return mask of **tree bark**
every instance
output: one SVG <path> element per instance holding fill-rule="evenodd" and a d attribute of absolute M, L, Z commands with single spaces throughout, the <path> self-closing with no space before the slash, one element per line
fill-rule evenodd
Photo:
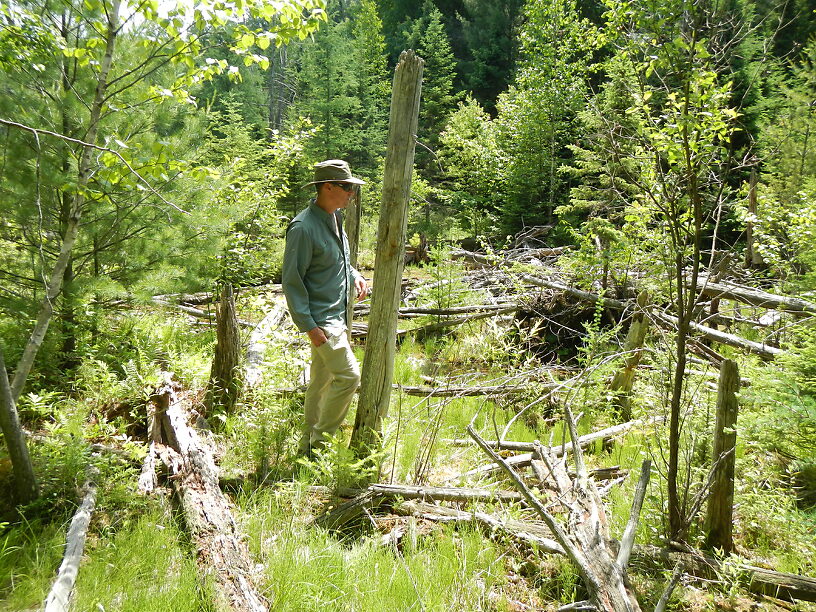
<path fill-rule="evenodd" d="M 395 71 L 379 224 L 370 323 L 366 344 L 366 358 L 363 366 L 359 401 L 351 444 L 357 454 L 363 456 L 379 448 L 381 441 L 381 423 L 387 412 L 390 400 L 396 342 L 397 315 L 402 277 L 407 216 L 414 156 L 422 74 L 424 62 L 411 51 L 403 51 Z"/>
<path fill-rule="evenodd" d="M 232 284 L 226 283 L 222 288 L 221 298 L 216 310 L 217 334 L 217 340 L 208 387 L 206 404 L 209 412 L 220 406 L 228 413 L 232 412 L 236 403 L 242 386 L 241 375 L 239 368 L 241 343 Z"/>
<path fill-rule="evenodd" d="M 740 379 L 738 367 L 734 361 L 728 359 L 723 361 L 720 371 L 712 458 L 718 462 L 722 456 L 722 462 L 715 467 L 716 471 L 708 500 L 706 519 L 706 548 L 718 548 L 729 554 L 733 549 L 732 531 L 733 523 L 733 514 L 736 429 L 738 406 L 737 394 L 740 387 Z"/>
<path fill-rule="evenodd" d="M 215 609 L 229 609 L 238 611 L 261 612 L 268 610 L 268 603 L 252 586 L 252 564 L 248 549 L 231 513 L 228 501 L 219 488 L 218 471 L 211 452 L 193 429 L 187 425 L 187 420 L 175 391 L 169 383 L 159 390 L 156 417 L 161 424 L 163 443 L 157 444 L 158 454 L 169 470 L 169 478 L 178 496 L 187 528 L 196 551 L 197 563 L 202 575 L 210 579 L 215 593 Z"/>
<path fill-rule="evenodd" d="M 785 311 L 798 316 L 813 316 L 816 312 L 816 304 L 800 298 L 774 294 L 757 289 L 726 282 L 717 282 L 709 281 L 702 284 L 699 291 L 704 295 L 717 299 L 728 299 L 763 308 Z"/>
<path fill-rule="evenodd" d="M 45 604 L 45 612 L 68 612 L 70 599 L 78 573 L 89 523 L 95 506 L 97 488 L 90 477 L 83 487 L 84 494 L 80 506 L 72 519 L 66 538 L 66 546 L 63 560 L 59 569 L 57 578 L 48 595 Z"/>
<path fill-rule="evenodd" d="M 0 425 L 8 450 L 13 470 L 14 478 L 16 501 L 22 505 L 32 501 L 38 497 L 38 486 L 25 438 L 24 433 L 20 424 L 15 402 L 9 382 L 5 365 L 2 345 L 0 345 L 0 413 Z"/>

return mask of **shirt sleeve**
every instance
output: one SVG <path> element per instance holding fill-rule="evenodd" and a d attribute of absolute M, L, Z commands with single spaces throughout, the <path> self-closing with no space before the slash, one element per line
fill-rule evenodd
<path fill-rule="evenodd" d="M 304 278 L 311 262 L 312 254 L 312 245 L 310 236 L 300 223 L 295 223 L 287 230 L 282 273 L 282 287 L 292 319 L 298 329 L 303 332 L 307 332 L 317 326 L 310 309 L 308 292 L 304 282 Z"/>

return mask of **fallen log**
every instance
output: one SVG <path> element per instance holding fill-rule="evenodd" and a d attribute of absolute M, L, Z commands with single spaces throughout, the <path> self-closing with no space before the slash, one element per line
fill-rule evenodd
<path fill-rule="evenodd" d="M 433 323 L 423 326 L 406 330 L 406 332 L 421 337 L 431 334 L 446 328 L 460 325 L 470 322 L 498 316 L 517 311 L 519 306 L 513 305 L 508 307 L 503 307 L 500 309 L 489 312 L 470 315 L 446 320 Z"/>
<path fill-rule="evenodd" d="M 271 309 L 257 326 L 252 331 L 247 349 L 244 382 L 247 388 L 253 388 L 260 382 L 262 374 L 262 367 L 267 346 L 267 341 L 270 334 L 288 320 L 286 316 L 287 310 L 282 296 L 278 296 Z"/>
<path fill-rule="evenodd" d="M 738 336 L 707 327 L 694 322 L 689 322 L 690 329 L 700 334 L 704 337 L 710 340 L 738 348 L 758 355 L 762 358 L 768 360 L 773 359 L 777 356 L 786 353 L 781 349 L 745 339 Z M 653 312 L 654 318 L 665 326 L 669 326 L 673 329 L 676 328 L 678 321 L 674 316 L 658 312 Z"/>
<path fill-rule="evenodd" d="M 717 282 L 706 282 L 701 278 L 699 289 L 702 294 L 716 299 L 727 299 L 758 307 L 788 312 L 797 316 L 809 316 L 816 315 L 816 304 L 800 298 L 774 294 L 757 289 L 725 281 Z"/>
<path fill-rule="evenodd" d="M 215 314 L 191 307 L 173 303 L 153 297 L 152 299 L 153 303 L 163 307 L 182 312 L 194 318 L 205 320 L 211 324 L 215 324 Z M 238 320 L 238 324 L 244 327 L 255 327 L 253 323 L 243 320 Z"/>
<path fill-rule="evenodd" d="M 455 385 L 441 387 L 419 386 L 404 386 L 395 384 L 393 388 L 399 390 L 405 394 L 410 396 L 431 397 L 462 397 L 485 396 L 507 395 L 530 392 L 530 385 L 502 385 L 480 386 L 453 386 Z"/>
<path fill-rule="evenodd" d="M 547 288 L 565 293 L 574 297 L 582 301 L 596 303 L 601 300 L 604 307 L 613 310 L 621 311 L 626 309 L 630 305 L 625 302 L 616 299 L 599 296 L 599 295 L 572 287 L 559 282 L 543 279 L 529 275 L 522 275 L 522 280 L 536 286 Z"/>
<path fill-rule="evenodd" d="M 565 555 L 562 547 L 551 537 L 552 533 L 544 525 L 523 521 L 510 520 L 479 512 L 469 512 L 417 501 L 407 501 L 393 507 L 397 514 L 410 515 L 427 520 L 442 522 L 477 524 L 487 528 L 490 536 L 508 537 L 521 544 L 533 545 L 545 553 Z M 796 599 L 804 601 L 816 601 L 816 578 L 780 572 L 743 563 L 733 562 L 730 566 L 730 575 L 739 575 L 741 583 L 751 592 L 779 598 Z M 658 570 L 680 566 L 687 574 L 708 580 L 718 580 L 722 573 L 721 561 L 709 556 L 668 550 L 653 546 L 636 546 L 632 548 L 631 559 L 640 568 Z"/>
<path fill-rule="evenodd" d="M 551 538 L 551 532 L 543 525 L 509 519 L 504 519 L 482 512 L 472 512 L 454 509 L 419 501 L 406 501 L 394 506 L 394 512 L 401 515 L 407 515 L 438 522 L 460 522 L 470 524 L 476 524 L 486 529 L 490 536 L 500 535 L 504 537 L 509 537 L 521 543 L 537 547 L 541 552 L 553 554 L 565 554 L 560 544 Z"/>
<path fill-rule="evenodd" d="M 66 544 L 64 556 L 55 581 L 46 599 L 44 608 L 46 612 L 67 612 L 70 608 L 70 598 L 76 581 L 83 552 L 87 532 L 91 517 L 95 507 L 97 488 L 93 480 L 95 475 L 91 475 L 83 486 L 82 491 L 82 502 L 73 517 L 66 538 Z"/>
<path fill-rule="evenodd" d="M 816 601 L 816 578 L 807 576 L 786 573 L 759 567 L 738 561 L 729 561 L 729 576 L 735 576 L 740 584 L 752 593 L 767 595 L 781 599 L 809 601 Z M 686 573 L 707 580 L 719 580 L 724 570 L 723 562 L 713 557 L 696 552 L 681 552 L 650 546 L 645 547 L 636 547 L 633 551 L 633 560 L 647 568 L 681 566 Z"/>
<path fill-rule="evenodd" d="M 443 501 L 464 503 L 473 502 L 517 502 L 523 500 L 522 495 L 515 491 L 493 491 L 489 489 L 458 487 L 443 487 L 396 484 L 374 484 L 365 489 L 343 488 L 332 490 L 327 487 L 321 486 L 309 487 L 309 491 L 326 495 L 331 494 L 337 497 L 348 498 L 354 498 L 368 491 L 387 499 L 401 498 L 406 500 Z"/>
<path fill-rule="evenodd" d="M 178 496 L 187 528 L 196 551 L 197 566 L 213 588 L 216 609 L 259 612 L 268 610 L 268 602 L 252 586 L 252 564 L 248 549 L 232 515 L 228 501 L 219 488 L 218 473 L 211 451 L 193 428 L 189 426 L 174 387 L 167 383 L 157 394 L 156 418 L 160 423 L 163 442 L 155 444 L 155 451 L 168 468 L 170 480 Z"/>

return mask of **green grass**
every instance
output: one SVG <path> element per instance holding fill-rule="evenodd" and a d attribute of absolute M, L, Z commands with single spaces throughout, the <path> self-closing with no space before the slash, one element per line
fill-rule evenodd
<path fill-rule="evenodd" d="M 152 510 L 123 525 L 111 537 L 90 539 L 86 547 L 86 558 L 79 573 L 74 596 L 74 610 L 114 610 L 121 611 L 170 610 L 174 612 L 197 611 L 202 609 L 195 562 L 192 553 L 184 544 L 184 540 L 170 514 L 155 506 Z"/>
<path fill-rule="evenodd" d="M 63 552 L 65 533 L 65 525 L 58 523 L 48 524 L 38 520 L 30 522 L 23 522 L 7 529 L 0 537 L 0 611 L 16 611 L 28 609 L 38 609 L 45 599 L 60 563 Z"/>
<path fill-rule="evenodd" d="M 265 590 L 275 611 L 354 610 L 369 612 L 407 610 L 470 610 L 497 609 L 487 605 L 487 594 L 504 580 L 504 566 L 500 553 L 479 533 L 469 530 L 440 529 L 427 536 L 419 535 L 413 545 L 410 536 L 405 536 L 403 551 L 379 544 L 379 532 L 367 537 L 343 540 L 307 524 L 309 514 L 301 511 L 311 503 L 298 483 L 290 487 L 256 492 L 240 501 L 251 549 L 264 568 Z M 300 508 L 301 512 L 292 513 L 292 508 Z"/>

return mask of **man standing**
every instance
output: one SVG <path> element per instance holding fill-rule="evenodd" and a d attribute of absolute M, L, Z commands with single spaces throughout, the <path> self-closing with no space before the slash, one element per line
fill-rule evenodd
<path fill-rule="evenodd" d="M 359 366 L 350 346 L 346 327 L 348 298 L 353 286 L 359 300 L 367 295 L 367 281 L 350 265 L 348 243 L 343 228 L 340 210 L 345 208 L 363 181 L 352 176 L 348 163 L 341 160 L 329 160 L 315 164 L 314 181 L 307 184 L 316 186 L 317 194 L 308 207 L 294 218 L 287 228 L 282 277 L 283 289 L 291 316 L 298 329 L 308 335 L 311 344 L 312 358 L 309 383 L 304 400 L 305 423 L 300 445 L 300 453 L 309 457 L 325 443 L 326 437 L 335 433 L 345 418 L 351 400 L 360 382 Z"/>

